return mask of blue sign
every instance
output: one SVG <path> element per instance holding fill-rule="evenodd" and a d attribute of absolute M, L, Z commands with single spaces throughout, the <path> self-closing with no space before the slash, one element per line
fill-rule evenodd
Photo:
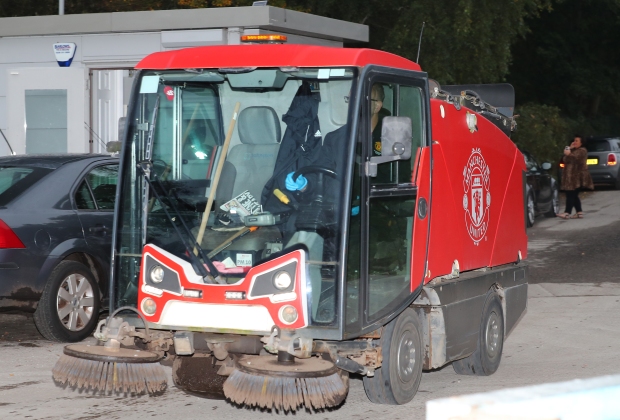
<path fill-rule="evenodd" d="M 57 62 L 62 67 L 68 67 L 70 66 L 75 55 L 76 49 L 76 44 L 71 42 L 65 43 L 57 43 L 53 44 L 53 47 Z"/>

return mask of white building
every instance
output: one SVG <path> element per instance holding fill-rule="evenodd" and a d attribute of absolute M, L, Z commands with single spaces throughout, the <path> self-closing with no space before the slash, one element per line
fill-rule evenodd
<path fill-rule="evenodd" d="M 132 68 L 145 56 L 153 52 L 195 46 L 230 44 L 239 44 L 242 35 L 279 33 L 288 36 L 288 43 L 311 44 L 342 47 L 344 43 L 368 42 L 368 26 L 268 6 L 255 7 L 193 9 L 139 12 L 0 18 L 0 155 L 15 154 L 104 152 L 107 141 L 119 140 L 119 119 L 125 116 L 134 72 Z M 65 45 L 75 44 L 75 55 L 69 67 L 60 67 L 53 46 L 59 43 Z"/>

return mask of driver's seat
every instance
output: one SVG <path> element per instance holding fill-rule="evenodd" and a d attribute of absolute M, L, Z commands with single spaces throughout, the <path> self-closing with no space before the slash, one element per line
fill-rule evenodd
<path fill-rule="evenodd" d="M 221 180 L 229 184 L 221 186 L 222 195 L 218 193 L 218 197 L 226 201 L 247 190 L 259 201 L 265 184 L 271 178 L 280 146 L 281 130 L 279 119 L 274 109 L 267 106 L 254 106 L 245 108 L 240 112 L 237 123 L 238 133 L 241 144 L 232 147 L 228 155 Z"/>

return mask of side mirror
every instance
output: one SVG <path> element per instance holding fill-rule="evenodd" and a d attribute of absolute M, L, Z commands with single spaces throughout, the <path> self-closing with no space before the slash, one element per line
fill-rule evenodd
<path fill-rule="evenodd" d="M 121 150 L 122 142 L 118 141 L 109 141 L 106 145 L 106 151 L 109 153 L 119 153 Z"/>
<path fill-rule="evenodd" d="M 550 170 L 552 167 L 551 163 L 547 162 L 544 162 L 541 166 L 542 169 L 546 171 Z"/>
<path fill-rule="evenodd" d="M 382 124 L 381 141 L 381 156 L 373 156 L 366 164 L 366 172 L 368 176 L 376 177 L 378 164 L 401 160 L 406 160 L 411 157 L 412 149 L 412 125 L 410 117 L 384 117 Z"/>

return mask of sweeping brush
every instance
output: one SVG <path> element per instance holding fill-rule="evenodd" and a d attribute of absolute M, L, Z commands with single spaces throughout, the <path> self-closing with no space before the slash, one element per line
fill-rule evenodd
<path fill-rule="evenodd" d="M 158 354 L 143 350 L 122 348 L 118 349 L 110 349 L 103 346 L 77 345 L 69 345 L 64 348 L 63 354 L 57 362 L 52 371 L 54 381 L 61 386 L 68 386 L 74 389 L 104 393 L 140 394 L 144 393 L 155 394 L 163 392 L 167 385 L 167 378 L 163 369 L 158 362 L 162 357 Z"/>
<path fill-rule="evenodd" d="M 236 404 L 288 412 L 295 411 L 301 406 L 311 409 L 318 410 L 339 405 L 345 398 L 348 392 L 348 375 L 340 373 L 333 363 L 319 358 L 299 359 L 292 363 L 285 364 L 277 362 L 274 357 L 264 356 L 245 356 L 240 359 L 235 370 L 231 374 L 225 382 L 223 388 L 225 396 Z"/>

